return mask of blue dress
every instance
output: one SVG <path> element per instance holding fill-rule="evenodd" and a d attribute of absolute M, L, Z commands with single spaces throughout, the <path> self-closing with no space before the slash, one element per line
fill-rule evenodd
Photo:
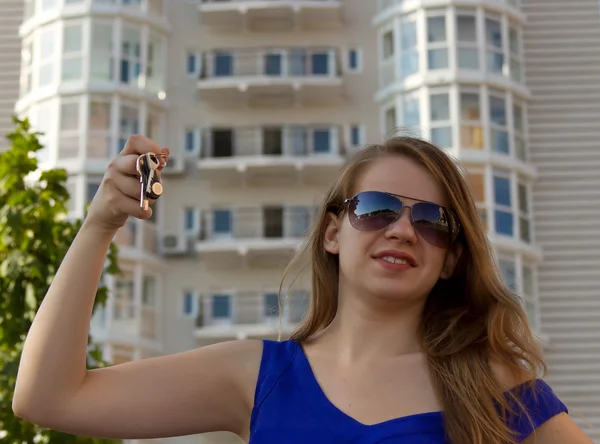
<path fill-rule="evenodd" d="M 321 389 L 313 373 L 309 362 L 301 346 L 290 340 L 280 342 L 265 340 L 256 389 L 250 429 L 250 444 L 390 444 L 394 443 L 411 444 L 447 444 L 444 433 L 443 416 L 441 412 L 422 413 L 394 419 L 373 425 L 362 424 L 340 410 L 330 402 Z M 527 407 L 536 427 L 567 409 L 543 380 L 537 379 L 535 387 L 535 402 L 531 389 L 523 394 L 521 400 Z M 519 442 L 523 441 L 533 430 L 527 418 L 515 417 L 509 419 L 510 426 L 519 433 Z"/>

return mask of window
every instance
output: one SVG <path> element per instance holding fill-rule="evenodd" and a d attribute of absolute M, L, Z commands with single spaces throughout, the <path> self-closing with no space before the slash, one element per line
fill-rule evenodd
<path fill-rule="evenodd" d="M 212 296 L 212 316 L 213 320 L 227 320 L 231 318 L 231 299 L 230 295 L 217 294 Z"/>
<path fill-rule="evenodd" d="M 22 65 L 20 85 L 21 96 L 25 95 L 32 90 L 32 80 L 33 62 L 34 40 L 30 39 L 29 41 L 24 42 L 22 50 Z"/>
<path fill-rule="evenodd" d="M 199 211 L 194 208 L 186 208 L 184 212 L 184 229 L 187 234 L 196 233 L 199 231 Z"/>
<path fill-rule="evenodd" d="M 54 55 L 56 50 L 55 45 L 55 32 L 54 27 L 46 27 L 41 31 L 40 40 L 40 50 L 39 75 L 38 83 L 39 87 L 43 87 L 52 84 L 54 80 Z"/>
<path fill-rule="evenodd" d="M 324 154 L 331 153 L 331 137 L 329 129 L 315 129 L 313 132 L 313 153 Z"/>
<path fill-rule="evenodd" d="M 148 91 L 155 93 L 162 92 L 165 88 L 165 79 L 164 75 L 165 67 L 163 62 L 164 60 L 164 41 L 162 36 L 156 33 L 151 31 L 147 45 L 146 76 L 146 87 Z"/>
<path fill-rule="evenodd" d="M 199 76 L 200 70 L 200 58 L 198 52 L 194 51 L 188 51 L 186 58 L 186 72 L 188 76 L 193 78 Z"/>
<path fill-rule="evenodd" d="M 113 32 L 113 28 L 111 24 L 94 22 L 92 26 L 91 47 L 92 53 L 90 57 L 90 74 L 91 80 L 104 81 L 114 81 L 114 57 L 112 51 L 114 47 Z"/>
<path fill-rule="evenodd" d="M 466 178 L 470 186 L 472 195 L 478 210 L 478 213 L 483 224 L 487 232 L 487 220 L 486 203 L 485 176 L 483 172 L 473 171 L 469 169 Z"/>
<path fill-rule="evenodd" d="M 281 76 L 283 72 L 283 57 L 281 53 L 271 53 L 269 54 L 265 54 L 264 59 L 264 74 L 271 76 Z"/>
<path fill-rule="evenodd" d="M 120 82 L 126 84 L 137 86 L 139 86 L 138 82 L 141 74 L 141 37 L 139 29 L 124 27 L 122 31 L 120 62 Z"/>
<path fill-rule="evenodd" d="M 509 40 L 510 62 L 510 73 L 511 79 L 517 82 L 522 82 L 522 67 L 521 44 L 521 34 L 516 28 L 514 24 L 511 24 L 509 31 Z"/>
<path fill-rule="evenodd" d="M 135 134 L 139 134 L 139 110 L 135 104 L 122 104 L 120 108 L 119 142 L 118 151 L 121 151 L 130 137 Z"/>
<path fill-rule="evenodd" d="M 392 29 L 391 30 L 384 33 L 382 37 L 382 41 L 383 59 L 385 60 L 394 56 L 394 37 Z"/>
<path fill-rule="evenodd" d="M 100 184 L 101 183 L 92 182 L 87 184 L 86 199 L 86 205 L 90 203 L 93 199 L 99 188 Z"/>
<path fill-rule="evenodd" d="M 125 270 L 117 277 L 116 277 L 114 301 L 113 306 L 113 319 L 116 321 L 126 321 L 135 319 L 134 285 L 134 279 L 133 274 L 130 270 Z"/>
<path fill-rule="evenodd" d="M 486 47 L 487 70 L 494 73 L 503 74 L 504 64 L 504 56 L 502 48 L 502 29 L 500 21 L 486 16 L 485 25 Z"/>
<path fill-rule="evenodd" d="M 311 221 L 310 210 L 307 206 L 291 206 L 286 208 L 285 209 L 285 230 L 284 235 L 294 238 L 300 238 L 304 236 L 309 227 Z"/>
<path fill-rule="evenodd" d="M 497 153 L 508 154 L 509 152 L 509 146 L 507 126 L 507 116 L 506 101 L 503 92 L 497 92 L 489 97 L 490 111 L 490 137 L 492 150 Z"/>
<path fill-rule="evenodd" d="M 363 128 L 359 125 L 351 125 L 350 130 L 350 134 L 351 146 L 360 146 L 364 143 L 363 132 Z"/>
<path fill-rule="evenodd" d="M 57 6 L 57 0 L 43 0 L 41 1 L 42 11 L 49 11 L 56 8 Z"/>
<path fill-rule="evenodd" d="M 190 291 L 186 291 L 183 295 L 182 300 L 182 312 L 184 316 L 189 317 L 195 317 L 197 312 L 197 301 L 194 293 Z"/>
<path fill-rule="evenodd" d="M 516 271 L 515 262 L 512 260 L 501 258 L 498 263 L 501 275 L 505 284 L 511 292 L 517 292 Z"/>
<path fill-rule="evenodd" d="M 308 291 L 302 290 L 295 290 L 287 299 L 288 316 L 287 317 L 289 322 L 293 323 L 297 323 L 301 321 L 306 315 L 309 307 L 310 299 Z"/>
<path fill-rule="evenodd" d="M 79 157 L 79 144 L 80 132 L 79 117 L 80 113 L 79 108 L 79 102 L 66 102 L 61 104 L 60 113 L 60 133 L 58 147 L 58 159 L 73 159 Z"/>
<path fill-rule="evenodd" d="M 230 210 L 215 210 L 213 213 L 213 234 L 217 236 L 231 235 L 232 231 L 232 214 Z"/>
<path fill-rule="evenodd" d="M 446 148 L 452 147 L 452 128 L 450 118 L 450 114 L 449 93 L 435 93 L 430 95 L 430 109 L 431 131 L 431 139 L 432 143 L 438 146 Z"/>
<path fill-rule="evenodd" d="M 529 321 L 533 329 L 537 331 L 538 325 L 536 311 L 535 299 L 534 276 L 534 269 L 532 265 L 524 264 L 522 268 L 522 288 L 525 310 Z"/>
<path fill-rule="evenodd" d="M 147 308 L 152 308 L 156 306 L 157 292 L 157 283 L 156 278 L 152 275 L 144 275 L 142 281 L 142 305 Z"/>
<path fill-rule="evenodd" d="M 428 69 L 431 70 L 448 68 L 448 52 L 446 20 L 445 14 L 427 17 L 428 58 Z"/>
<path fill-rule="evenodd" d="M 277 318 L 279 315 L 279 298 L 277 293 L 269 293 L 264 295 L 264 316 L 267 318 Z"/>
<path fill-rule="evenodd" d="M 531 228 L 529 206 L 528 191 L 527 187 L 523 183 L 519 183 L 518 185 L 519 215 L 520 239 L 527 243 L 531 242 Z"/>
<path fill-rule="evenodd" d="M 525 129 L 524 114 L 523 107 L 518 103 L 513 103 L 513 115 L 514 131 L 513 131 L 515 151 L 517 158 L 523 161 L 527 160 L 525 137 Z"/>
<path fill-rule="evenodd" d="M 396 111 L 395 106 L 391 108 L 387 109 L 385 113 L 385 133 L 388 134 L 393 132 L 396 128 Z"/>
<path fill-rule="evenodd" d="M 362 54 L 360 50 L 356 48 L 348 49 L 347 56 L 347 72 L 357 72 L 361 71 L 362 63 Z"/>
<path fill-rule="evenodd" d="M 479 52 L 477 42 L 477 23 L 475 11 L 470 9 L 464 10 L 459 9 L 457 12 L 457 18 L 456 27 L 458 46 L 457 50 L 458 66 L 461 69 L 465 69 L 476 70 L 480 69 L 479 56 Z"/>
<path fill-rule="evenodd" d="M 419 132 L 420 124 L 420 101 L 418 95 L 415 93 L 411 94 L 403 95 L 402 102 L 402 108 L 403 120 L 402 125 L 408 127 L 412 130 L 416 130 L 416 132 Z"/>
<path fill-rule="evenodd" d="M 35 121 L 35 125 L 36 130 L 42 133 L 39 137 L 39 141 L 43 147 L 35 153 L 38 162 L 43 163 L 50 160 L 50 154 L 49 143 L 53 143 L 52 131 L 53 123 L 53 112 L 54 108 L 50 103 L 46 102 L 44 103 L 40 103 L 37 109 L 37 115 Z"/>
<path fill-rule="evenodd" d="M 400 32 L 401 42 L 401 76 L 406 77 L 415 74 L 419 71 L 419 58 L 417 48 L 417 24 L 415 15 L 405 16 L 401 18 Z"/>
<path fill-rule="evenodd" d="M 319 52 L 311 54 L 312 75 L 330 75 L 329 62 L 329 52 Z"/>
<path fill-rule="evenodd" d="M 471 149 L 482 150 L 484 146 L 483 128 L 481 114 L 480 96 L 479 92 L 463 89 L 460 93 L 461 120 L 460 127 L 461 147 Z"/>
<path fill-rule="evenodd" d="M 66 184 L 66 188 L 69 194 L 68 209 L 68 213 L 72 213 L 76 212 L 78 208 L 77 201 L 77 189 L 78 191 L 77 182 L 72 178 L 68 179 Z"/>
<path fill-rule="evenodd" d="M 495 229 L 498 234 L 513 236 L 513 221 L 512 204 L 509 174 L 507 171 L 501 171 L 499 170 L 495 173 L 493 182 L 494 184 L 495 220 Z"/>
<path fill-rule="evenodd" d="M 82 27 L 79 23 L 72 25 L 65 25 L 63 31 L 63 43 L 62 66 L 62 81 L 79 80 L 82 78 L 82 62 L 83 58 L 82 45 Z"/>
<path fill-rule="evenodd" d="M 111 126 L 111 104 L 100 98 L 93 98 L 90 103 L 89 118 L 89 132 L 87 150 L 87 155 L 89 158 L 102 159 L 106 159 L 112 156 Z"/>
<path fill-rule="evenodd" d="M 216 52 L 213 59 L 214 67 L 213 75 L 216 77 L 233 76 L 233 55 L 229 53 L 223 52 Z"/>
<path fill-rule="evenodd" d="M 147 108 L 146 125 L 146 134 L 148 138 L 156 142 L 157 144 L 162 145 L 161 122 L 161 113 L 158 109 L 154 107 L 149 105 Z"/>
<path fill-rule="evenodd" d="M 194 153 L 198 153 L 199 149 L 199 131 L 194 128 L 189 128 L 185 130 L 184 144 L 184 148 L 185 152 L 189 154 Z"/>

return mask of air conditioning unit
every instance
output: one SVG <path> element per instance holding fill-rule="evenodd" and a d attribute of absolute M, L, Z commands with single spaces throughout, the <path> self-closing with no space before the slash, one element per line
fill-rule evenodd
<path fill-rule="evenodd" d="M 172 254 L 182 253 L 182 249 L 180 245 L 180 239 L 178 235 L 172 234 L 167 234 L 162 237 L 160 245 L 161 254 L 162 253 L 167 255 Z"/>
<path fill-rule="evenodd" d="M 178 161 L 178 159 L 170 155 L 167 164 L 163 169 L 163 173 L 170 174 L 179 174 L 184 172 L 184 166 L 183 162 Z"/>

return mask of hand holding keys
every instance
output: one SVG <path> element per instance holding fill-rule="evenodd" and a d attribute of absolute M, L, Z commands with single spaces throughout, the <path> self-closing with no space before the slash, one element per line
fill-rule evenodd
<path fill-rule="evenodd" d="M 149 205 L 148 200 L 160 197 L 163 191 L 163 187 L 157 174 L 157 171 L 161 164 L 160 158 L 165 159 L 165 163 L 168 155 L 149 152 L 139 156 L 136 162 L 136 169 L 140 177 L 140 206 L 143 210 L 147 210 Z"/>

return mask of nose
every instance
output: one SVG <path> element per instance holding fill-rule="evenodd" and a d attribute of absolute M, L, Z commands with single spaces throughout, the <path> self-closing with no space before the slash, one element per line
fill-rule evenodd
<path fill-rule="evenodd" d="M 394 239 L 412 244 L 417 243 L 417 236 L 412 221 L 411 208 L 404 207 L 401 212 L 400 217 L 393 223 L 386 227 L 385 233 L 385 237 L 389 239 Z"/>

